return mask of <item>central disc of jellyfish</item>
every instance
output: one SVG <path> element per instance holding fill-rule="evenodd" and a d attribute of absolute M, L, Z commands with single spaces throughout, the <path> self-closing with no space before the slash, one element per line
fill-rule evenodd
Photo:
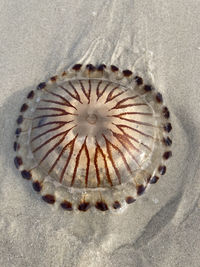
<path fill-rule="evenodd" d="M 67 187 L 86 188 L 94 188 L 99 187 L 106 188 L 119 185 L 125 183 L 132 182 L 138 170 L 145 169 L 151 157 L 154 148 L 156 120 L 152 108 L 146 101 L 142 94 L 138 95 L 134 89 L 125 87 L 119 84 L 105 80 L 91 79 L 81 79 L 64 82 L 60 85 L 57 84 L 46 88 L 38 101 L 38 104 L 34 113 L 34 117 L 31 134 L 31 150 L 38 165 L 50 176 L 58 182 Z"/>

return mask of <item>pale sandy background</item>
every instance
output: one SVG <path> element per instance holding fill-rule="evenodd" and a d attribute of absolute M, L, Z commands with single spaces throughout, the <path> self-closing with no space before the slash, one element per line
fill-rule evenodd
<path fill-rule="evenodd" d="M 28 0 L 0 0 L 0 160 L 0 267 L 56 266 L 105 267 L 109 266 L 120 267 L 171 267 L 200 266 L 200 201 L 199 197 L 200 183 L 200 27 L 200 0 L 194 0 L 92 0 Z M 76 62 L 116 64 L 122 68 L 132 68 L 135 62 L 141 55 L 145 57 L 156 84 L 168 103 L 172 112 L 173 132 L 173 158 L 170 162 L 167 174 L 143 196 L 126 210 L 118 214 L 96 213 L 76 214 L 56 209 L 41 201 L 39 196 L 33 192 L 30 184 L 23 180 L 13 165 L 13 155 L 12 146 L 16 117 L 25 95 L 41 81 L 53 75 L 64 66 L 70 66 Z"/>

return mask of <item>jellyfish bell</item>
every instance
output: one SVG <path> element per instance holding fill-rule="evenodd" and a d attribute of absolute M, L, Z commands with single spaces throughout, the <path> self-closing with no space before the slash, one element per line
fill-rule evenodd
<path fill-rule="evenodd" d="M 24 179 L 31 180 L 34 190 L 41 193 L 43 200 L 50 204 L 58 203 L 65 210 L 76 210 L 85 211 L 92 207 L 100 211 L 115 210 L 132 203 L 142 194 L 149 185 L 157 182 L 166 171 L 165 163 L 172 155 L 170 148 L 172 141 L 169 135 L 172 129 L 169 110 L 163 103 L 162 95 L 154 89 L 152 85 L 144 83 L 142 78 L 134 74 L 129 70 L 120 71 L 118 67 L 112 65 L 108 68 L 103 64 L 96 67 L 90 64 L 84 66 L 77 64 L 70 69 L 66 70 L 61 74 L 53 77 L 46 82 L 40 83 L 35 90 L 30 92 L 20 110 L 20 114 L 17 120 L 17 128 L 15 132 L 16 139 L 14 143 L 14 148 L 16 155 L 14 162 Z"/>

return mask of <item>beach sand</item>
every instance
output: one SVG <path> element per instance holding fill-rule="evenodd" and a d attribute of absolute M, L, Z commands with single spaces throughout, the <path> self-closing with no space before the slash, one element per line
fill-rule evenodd
<path fill-rule="evenodd" d="M 7 267 L 50 267 L 69 267 L 73 266 L 88 267 L 158 267 L 173 267 L 200 266 L 200 211 L 200 178 L 200 81 L 199 77 L 200 61 L 200 22 L 199 18 L 200 0 L 185 1 L 181 0 L 143 0 L 108 1 L 80 0 L 75 1 L 63 0 L 8 1 L 0 0 L 0 7 L 0 119 L 0 267 Z M 97 64 L 99 63 L 114 64 L 122 68 L 134 69 L 136 67 L 151 74 L 155 85 L 163 95 L 170 109 L 173 127 L 173 157 L 169 162 L 166 175 L 153 187 L 125 210 L 118 213 L 105 213 L 89 211 L 85 213 L 66 212 L 43 202 L 38 194 L 33 191 L 30 183 L 21 178 L 13 163 L 14 154 L 13 148 L 15 121 L 26 94 L 40 82 L 50 77 L 63 68 L 71 66 L 77 62 Z"/>

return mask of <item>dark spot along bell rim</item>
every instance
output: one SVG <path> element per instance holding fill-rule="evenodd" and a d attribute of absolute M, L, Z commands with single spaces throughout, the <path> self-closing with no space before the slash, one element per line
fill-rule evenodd
<path fill-rule="evenodd" d="M 45 195 L 44 196 L 43 194 L 42 199 L 49 204 L 54 204 L 56 200 L 54 196 L 55 195 L 47 194 Z"/>
<path fill-rule="evenodd" d="M 21 173 L 22 177 L 25 179 L 30 180 L 32 176 L 31 172 L 26 170 L 22 170 Z"/>
<path fill-rule="evenodd" d="M 38 84 L 37 89 L 40 90 L 45 88 L 46 87 L 46 83 L 45 82 L 41 82 L 43 83 Z"/>
<path fill-rule="evenodd" d="M 150 181 L 150 184 L 154 184 L 158 182 L 157 181 L 159 180 L 159 177 L 157 176 L 153 176 Z"/>
<path fill-rule="evenodd" d="M 73 210 L 72 203 L 68 201 L 64 201 L 60 204 L 61 206 L 64 210 L 72 211 Z"/>
<path fill-rule="evenodd" d="M 97 69 L 99 70 L 97 71 L 103 71 L 106 67 L 106 65 L 104 64 L 100 64 Z"/>
<path fill-rule="evenodd" d="M 139 76 L 135 76 L 135 78 L 134 78 L 137 84 L 138 85 L 142 85 L 143 83 L 143 79 L 140 77 Z M 147 85 L 146 84 L 146 86 L 147 86 Z M 144 87 L 144 89 L 145 89 L 145 88 Z M 147 91 L 148 91 L 148 90 L 147 89 Z"/>
<path fill-rule="evenodd" d="M 68 211 L 77 210 L 85 212 L 92 207 L 99 211 L 107 212 L 111 210 L 119 210 L 126 204 L 131 204 L 146 191 L 149 185 L 154 184 L 166 173 L 166 162 L 172 155 L 171 147 L 172 143 L 171 134 L 172 128 L 169 109 L 165 104 L 161 93 L 157 91 L 151 83 L 145 82 L 143 78 L 128 69 L 121 70 L 115 65 L 107 66 L 103 63 L 99 65 L 88 64 L 84 65 L 77 63 L 70 69 L 64 70 L 61 75 L 54 75 L 48 81 L 39 83 L 35 90 L 31 90 L 25 97 L 26 101 L 22 104 L 17 121 L 18 126 L 15 131 L 16 141 L 14 141 L 13 148 L 16 153 L 14 160 L 16 168 L 20 170 L 22 178 L 26 180 L 31 180 L 34 191 L 41 194 L 44 201 L 49 204 L 59 201 L 62 209 Z M 46 178 L 48 184 L 53 180 L 69 193 L 57 198 L 58 191 L 52 183 L 50 192 L 46 184 Z M 151 160 L 150 153 L 154 153 L 152 149 L 155 140 L 161 140 L 158 144 L 159 153 L 158 164 Z M 132 177 L 137 168 L 138 176 L 134 178 L 130 188 L 128 177 Z M 144 171 L 142 167 L 144 163 L 142 154 L 149 158 Z M 34 156 L 34 163 L 26 154 L 29 149 Z M 71 188 L 78 189 L 73 191 L 77 196 L 68 197 Z M 157 108 L 152 112 L 151 100 Z M 106 190 L 100 193 L 99 189 L 105 185 Z M 40 173 L 40 169 L 47 173 L 45 177 Z M 39 171 L 40 182 L 36 175 Z M 112 188 L 116 188 L 116 194 Z M 124 174 L 120 173 L 123 168 Z M 124 185 L 123 190 L 119 189 Z"/>
<path fill-rule="evenodd" d="M 33 99 L 34 95 L 34 91 L 33 90 L 29 92 L 27 96 L 27 99 Z"/>
<path fill-rule="evenodd" d="M 87 64 L 86 67 L 89 71 L 93 71 L 92 72 L 96 70 L 95 66 L 91 64 Z"/>
<path fill-rule="evenodd" d="M 165 160 L 170 159 L 168 158 L 172 157 L 172 151 L 166 151 L 165 153 L 164 151 L 163 157 Z"/>
<path fill-rule="evenodd" d="M 23 116 L 21 114 L 17 119 L 17 124 L 21 124 L 23 121 Z"/>
<path fill-rule="evenodd" d="M 33 189 L 37 192 L 40 192 L 42 189 L 42 184 L 38 181 L 34 181 L 32 184 Z"/>
<path fill-rule="evenodd" d="M 28 106 L 25 102 L 21 107 L 20 111 L 23 112 L 25 112 L 28 108 Z"/>
<path fill-rule="evenodd" d="M 114 72 L 116 72 L 120 69 L 114 65 L 111 65 L 111 70 Z"/>
<path fill-rule="evenodd" d="M 13 144 L 13 148 L 15 152 L 20 148 L 20 145 L 15 141 Z"/>
<path fill-rule="evenodd" d="M 79 71 L 81 69 L 82 65 L 83 64 L 76 64 L 71 68 L 74 70 Z"/>
<path fill-rule="evenodd" d="M 17 169 L 19 169 L 19 168 L 23 163 L 22 158 L 17 156 L 14 158 L 14 162 Z"/>
<path fill-rule="evenodd" d="M 83 202 L 79 204 L 78 209 L 81 211 L 87 211 L 90 207 L 91 206 L 89 202 Z"/>
<path fill-rule="evenodd" d="M 123 73 L 125 77 L 128 77 L 132 75 L 133 74 L 132 71 L 131 71 L 127 69 L 128 70 L 124 70 Z"/>
<path fill-rule="evenodd" d="M 109 210 L 108 209 L 108 207 L 106 203 L 102 201 L 100 201 L 96 203 L 95 207 L 100 210 L 103 211 Z"/>
<path fill-rule="evenodd" d="M 126 199 L 127 204 L 130 204 L 136 201 L 136 199 L 134 197 L 130 196 L 129 195 Z"/>
<path fill-rule="evenodd" d="M 115 209 L 119 209 L 121 206 L 120 202 L 119 201 L 115 201 L 113 204 L 113 208 Z"/>

